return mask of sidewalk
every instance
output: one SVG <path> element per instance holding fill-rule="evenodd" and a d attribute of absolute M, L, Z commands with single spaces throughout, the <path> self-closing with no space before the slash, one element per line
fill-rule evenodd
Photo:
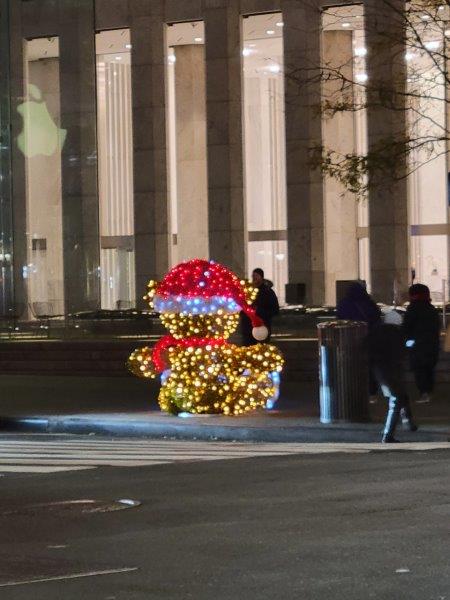
<path fill-rule="evenodd" d="M 371 423 L 323 425 L 319 422 L 318 391 L 316 383 L 284 383 L 281 398 L 275 410 L 268 412 L 256 412 L 241 417 L 201 416 L 181 418 L 160 413 L 156 400 L 159 386 L 155 383 L 132 378 L 27 376 L 1 375 L 0 380 L 2 399 L 0 413 L 0 430 L 51 433 L 70 433 L 133 437 L 236 440 L 274 442 L 376 442 L 380 440 L 380 433 L 387 403 L 381 398 L 376 405 L 371 406 Z M 448 441 L 450 437 L 450 384 L 443 384 L 437 387 L 434 402 L 429 405 L 413 405 L 413 411 L 420 428 L 417 433 L 398 432 L 399 439 L 406 441 Z M 417 397 L 412 389 L 411 398 Z"/>

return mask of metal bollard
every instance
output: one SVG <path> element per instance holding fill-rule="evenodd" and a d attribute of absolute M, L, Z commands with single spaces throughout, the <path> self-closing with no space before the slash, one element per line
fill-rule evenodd
<path fill-rule="evenodd" d="M 320 422 L 325 423 L 332 423 L 336 421 L 359 422 L 369 421 L 368 398 L 368 375 L 367 326 L 365 322 L 349 321 L 331 321 L 318 324 L 319 354 L 320 400 Z"/>

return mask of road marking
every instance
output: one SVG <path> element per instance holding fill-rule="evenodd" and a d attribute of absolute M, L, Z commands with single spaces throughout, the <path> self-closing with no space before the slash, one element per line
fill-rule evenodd
<path fill-rule="evenodd" d="M 4 473 L 38 473 L 36 474 L 54 473 L 66 471 L 77 471 L 91 469 L 96 467 L 82 466 L 45 466 L 43 465 L 29 466 L 18 464 L 17 465 L 17 461 L 14 465 L 4 465 L 0 463 L 0 471 Z"/>
<path fill-rule="evenodd" d="M 18 439 L 5 440 L 4 437 L 0 443 L 0 473 L 57 473 L 63 471 L 73 471 L 103 467 L 145 467 L 171 463 L 227 460 L 297 455 L 314 455 L 334 453 L 347 454 L 358 454 L 376 451 L 422 451 L 442 449 L 450 449 L 450 442 L 388 444 L 372 443 L 268 443 L 222 442 L 159 440 L 120 440 L 64 439 Z"/>
<path fill-rule="evenodd" d="M 139 567 L 134 567 L 132 568 L 126 568 L 114 569 L 99 571 L 84 572 L 46 578 L 38 578 L 29 580 L 17 581 L 13 581 L 4 583 L 0 583 L 0 587 L 8 587 L 48 582 L 83 578 L 90 577 L 109 575 L 125 573 L 137 571 Z"/>

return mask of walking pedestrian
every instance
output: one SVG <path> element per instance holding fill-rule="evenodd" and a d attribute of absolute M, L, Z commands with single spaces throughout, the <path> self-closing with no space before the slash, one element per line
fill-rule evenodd
<path fill-rule="evenodd" d="M 409 401 L 405 386 L 405 341 L 401 326 L 402 322 L 401 317 L 394 309 L 385 316 L 384 322 L 380 322 L 373 327 L 369 335 L 369 349 L 371 368 L 374 378 L 380 386 L 384 396 L 388 401 L 388 408 L 382 438 L 382 443 L 394 443 L 398 441 L 393 435 L 401 415 L 403 423 L 410 431 L 416 431 L 417 427 L 413 419 Z"/>
<path fill-rule="evenodd" d="M 380 309 L 370 296 L 362 283 L 358 282 L 352 282 L 349 286 L 345 295 L 337 306 L 337 315 L 339 319 L 361 321 L 366 322 L 370 331 L 372 327 L 381 322 L 381 313 Z"/>
<path fill-rule="evenodd" d="M 434 372 L 439 357 L 440 337 L 440 323 L 438 310 L 431 304 L 430 289 L 424 284 L 414 284 L 409 288 L 410 303 L 406 312 L 403 327 L 409 350 L 410 363 L 420 395 L 418 403 L 430 403 L 434 386 Z"/>
<path fill-rule="evenodd" d="M 279 303 L 276 295 L 273 289 L 273 283 L 269 280 L 265 279 L 263 269 L 257 268 L 252 271 L 252 284 L 258 291 L 256 298 L 252 306 L 256 309 L 256 314 L 262 319 L 269 332 L 268 338 L 264 341 L 269 342 L 271 333 L 271 325 L 273 317 L 277 315 L 279 311 Z M 252 336 L 252 325 L 250 320 L 247 315 L 242 312 L 240 314 L 240 321 L 243 345 L 246 346 L 257 344 L 259 342 Z"/>
<path fill-rule="evenodd" d="M 371 298 L 363 284 L 359 282 L 353 282 L 348 288 L 346 293 L 342 300 L 337 304 L 337 315 L 339 319 L 347 320 L 362 321 L 367 323 L 369 334 L 375 326 L 381 323 L 381 311 L 377 304 Z M 373 370 L 370 368 L 369 377 L 369 400 L 371 404 L 376 403 L 377 399 L 378 385 L 376 380 L 373 376 Z"/>

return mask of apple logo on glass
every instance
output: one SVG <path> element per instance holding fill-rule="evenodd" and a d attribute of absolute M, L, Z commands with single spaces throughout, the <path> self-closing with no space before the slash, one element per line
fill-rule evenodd
<path fill-rule="evenodd" d="M 23 129 L 17 138 L 18 146 L 22 153 L 29 158 L 40 155 L 50 156 L 63 147 L 67 134 L 67 130 L 59 128 L 55 123 L 48 110 L 47 104 L 42 98 L 42 92 L 35 84 L 28 84 L 28 96 L 30 99 L 24 102 L 17 107 L 17 111 L 23 119 Z"/>

